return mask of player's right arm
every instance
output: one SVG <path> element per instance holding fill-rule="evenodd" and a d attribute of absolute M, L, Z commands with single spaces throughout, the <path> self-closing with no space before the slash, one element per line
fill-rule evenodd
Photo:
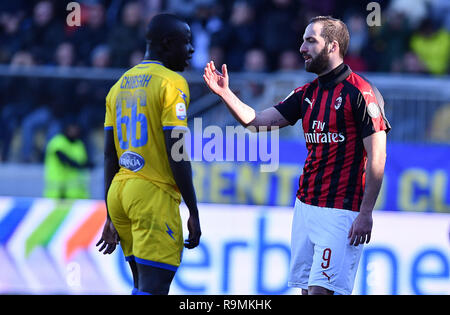
<path fill-rule="evenodd" d="M 217 94 L 224 101 L 231 113 L 240 124 L 246 128 L 250 126 L 255 127 L 258 132 L 261 127 L 266 127 L 268 131 L 273 127 L 281 128 L 289 125 L 289 121 L 284 118 L 276 108 L 272 107 L 261 112 L 257 112 L 251 107 L 241 101 L 229 88 L 229 78 L 226 65 L 222 65 L 222 73 L 216 70 L 214 63 L 211 61 L 206 65 L 203 77 L 207 85 L 213 93 Z"/>

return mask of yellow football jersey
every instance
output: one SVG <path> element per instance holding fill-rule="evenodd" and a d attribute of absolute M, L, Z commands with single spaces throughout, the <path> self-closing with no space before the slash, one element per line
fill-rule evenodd
<path fill-rule="evenodd" d="M 177 128 L 187 129 L 187 111 L 190 99 L 189 89 L 186 80 L 179 74 L 163 66 L 161 62 L 145 60 L 124 73 L 111 89 L 106 98 L 105 129 L 113 129 L 116 149 L 120 165 L 120 169 L 114 179 L 139 178 L 146 178 L 180 201 L 181 197 L 170 168 L 166 151 L 163 130 Z"/>

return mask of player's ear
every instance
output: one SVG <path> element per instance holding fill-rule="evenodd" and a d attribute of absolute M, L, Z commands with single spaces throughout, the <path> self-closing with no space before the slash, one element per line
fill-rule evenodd
<path fill-rule="evenodd" d="M 331 42 L 330 45 L 330 51 L 329 51 L 330 53 L 334 52 L 338 49 L 339 45 L 337 41 L 335 40 Z"/>
<path fill-rule="evenodd" d="M 164 51 L 166 51 L 170 50 L 170 39 L 167 37 L 166 37 L 161 40 L 161 47 L 162 47 Z"/>

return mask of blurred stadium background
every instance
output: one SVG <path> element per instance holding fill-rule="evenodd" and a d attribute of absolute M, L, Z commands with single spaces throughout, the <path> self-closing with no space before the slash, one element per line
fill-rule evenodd
<path fill-rule="evenodd" d="M 446 0 L 406 0 L 374 1 L 381 6 L 381 25 L 369 27 L 366 21 L 369 1 L 253 0 L 137 0 L 81 0 L 81 26 L 67 26 L 67 1 L 14 0 L 0 2 L 0 229 L 0 293 L 86 293 L 127 294 L 131 292 L 130 274 L 119 250 L 107 257 L 96 252 L 95 245 L 102 227 L 105 213 L 103 198 L 103 135 L 104 99 L 109 89 L 125 70 L 143 60 L 145 26 L 154 14 L 164 11 L 182 15 L 191 26 L 196 51 L 190 67 L 184 74 L 191 89 L 190 124 L 200 116 L 204 127 L 214 125 L 223 128 L 237 124 L 217 97 L 210 94 L 201 77 L 203 66 L 211 59 L 217 64 L 228 63 L 233 91 L 258 111 L 275 104 L 296 88 L 314 77 L 305 72 L 298 50 L 303 32 L 309 18 L 318 15 L 331 15 L 342 19 L 348 25 L 351 39 L 346 63 L 355 71 L 363 74 L 376 85 L 384 96 L 386 114 L 393 128 L 388 137 L 388 155 L 385 180 L 376 206 L 373 239 L 364 252 L 353 294 L 450 294 L 450 75 L 450 2 Z M 193 161 L 194 179 L 200 205 L 203 235 L 201 247 L 193 251 L 185 251 L 182 264 L 171 289 L 171 294 L 296 294 L 300 292 L 286 287 L 289 255 L 291 208 L 305 156 L 304 139 L 298 126 L 280 131 L 280 167 L 275 173 L 259 173 L 258 163 Z M 78 120 L 91 166 L 88 171 L 89 197 L 82 200 L 44 199 L 44 158 L 47 141 L 60 132 L 66 118 Z"/>

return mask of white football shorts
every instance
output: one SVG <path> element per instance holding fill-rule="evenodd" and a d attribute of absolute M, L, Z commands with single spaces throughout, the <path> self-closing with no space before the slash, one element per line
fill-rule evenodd
<path fill-rule="evenodd" d="M 358 214 L 354 211 L 313 206 L 306 204 L 296 199 L 293 218 L 291 240 L 291 262 L 288 286 L 306 289 L 310 286 L 320 286 L 339 294 L 348 295 L 352 293 L 359 261 L 363 250 L 363 245 L 354 246 L 349 244 L 348 234 L 352 224 Z"/>

